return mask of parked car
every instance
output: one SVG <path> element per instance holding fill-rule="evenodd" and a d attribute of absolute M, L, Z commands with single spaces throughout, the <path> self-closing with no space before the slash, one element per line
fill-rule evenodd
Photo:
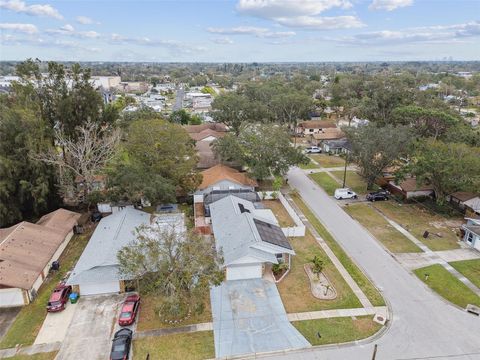
<path fill-rule="evenodd" d="M 115 333 L 111 349 L 110 360 L 129 360 L 129 355 L 132 337 L 133 331 L 127 328 L 122 328 Z"/>
<path fill-rule="evenodd" d="M 316 146 L 310 146 L 305 149 L 305 153 L 320 153 L 322 152 L 320 148 Z"/>
<path fill-rule="evenodd" d="M 334 196 L 337 200 L 344 199 L 356 199 L 359 197 L 358 196 L 355 192 L 348 188 L 340 188 L 335 190 Z"/>
<path fill-rule="evenodd" d="M 47 312 L 56 312 L 64 310 L 69 297 L 72 291 L 72 287 L 68 286 L 61 282 L 53 291 L 47 304 Z"/>
<path fill-rule="evenodd" d="M 372 192 L 368 194 L 367 193 L 366 199 L 369 201 L 384 201 L 389 199 L 389 192 L 384 190 L 379 190 L 381 191 Z"/>
<path fill-rule="evenodd" d="M 96 211 L 91 214 L 91 221 L 94 223 L 99 222 L 102 218 L 103 217 L 101 213 L 102 212 Z"/>
<path fill-rule="evenodd" d="M 120 326 L 126 326 L 130 325 L 134 322 L 138 312 L 140 304 L 140 296 L 136 294 L 127 297 L 123 303 L 121 311 L 118 322 Z"/>

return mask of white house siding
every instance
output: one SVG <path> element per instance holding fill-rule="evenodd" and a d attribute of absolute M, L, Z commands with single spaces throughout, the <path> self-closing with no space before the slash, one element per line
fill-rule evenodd
<path fill-rule="evenodd" d="M 235 266 L 226 266 L 226 280 L 239 280 L 257 278 L 262 278 L 262 264 L 260 263 L 258 264 L 254 264 Z"/>
<path fill-rule="evenodd" d="M 207 194 L 214 190 L 230 190 L 234 189 L 236 190 L 241 189 L 250 190 L 254 191 L 254 187 L 250 186 L 243 185 L 232 181 L 226 180 L 222 180 L 203 190 L 200 190 L 195 193 L 198 194 Z"/>
<path fill-rule="evenodd" d="M 89 295 L 95 295 L 113 293 L 120 293 L 120 283 L 117 279 L 116 281 L 107 282 L 103 283 L 87 283 L 79 285 L 80 293 L 82 296 Z"/>
<path fill-rule="evenodd" d="M 7 288 L 3 289 L 0 289 L 0 307 L 10 307 L 21 306 L 26 305 L 24 299 L 23 294 L 23 290 L 19 288 Z"/>

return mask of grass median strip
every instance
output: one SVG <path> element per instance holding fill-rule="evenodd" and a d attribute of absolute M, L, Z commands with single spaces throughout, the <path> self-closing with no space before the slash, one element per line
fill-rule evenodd
<path fill-rule="evenodd" d="M 51 352 L 47 353 L 41 353 L 30 355 L 18 355 L 8 358 L 10 360 L 54 360 L 58 352 Z"/>
<path fill-rule="evenodd" d="M 385 302 L 380 293 L 370 281 L 350 258 L 336 241 L 306 205 L 299 195 L 293 194 L 292 197 L 297 205 L 312 225 L 329 246 L 357 284 L 362 290 L 370 301 L 375 306 L 384 306 Z"/>
<path fill-rule="evenodd" d="M 342 343 L 354 341 L 367 338 L 373 335 L 381 329 L 381 325 L 373 321 L 371 316 L 363 316 L 354 318 L 350 317 L 333 318 L 312 320 L 298 321 L 292 323 L 307 340 L 313 345 L 320 345 Z"/>
<path fill-rule="evenodd" d="M 179 334 L 175 334 L 155 337 L 147 337 L 133 341 L 133 351 L 136 359 L 146 359 L 149 353 L 151 360 L 197 360 L 215 358 L 214 340 L 212 331 Z"/>
<path fill-rule="evenodd" d="M 480 288 L 480 259 L 473 259 L 471 260 L 457 261 L 449 263 L 450 265 L 462 274 L 478 287 Z"/>
<path fill-rule="evenodd" d="M 74 265 L 80 256 L 89 240 L 90 234 L 75 235 L 70 241 L 59 260 L 61 267 L 59 271 L 49 275 L 38 291 L 38 297 L 31 303 L 23 307 L 17 316 L 11 327 L 5 335 L 0 343 L 0 348 L 9 348 L 14 347 L 18 344 L 25 345 L 32 345 L 39 331 L 46 316 L 46 306 L 51 293 L 57 284 Z"/>
<path fill-rule="evenodd" d="M 421 268 L 414 270 L 415 274 L 434 291 L 447 300 L 457 305 L 462 308 L 464 308 L 469 304 L 480 306 L 480 297 L 476 295 L 473 291 L 464 284 L 442 266 L 438 264 L 435 264 L 430 266 Z"/>
<path fill-rule="evenodd" d="M 351 204 L 344 207 L 344 210 L 351 216 L 359 222 L 366 228 L 390 251 L 394 253 L 402 253 L 421 252 L 421 249 L 387 222 L 384 218 L 368 205 L 364 204 Z"/>
<path fill-rule="evenodd" d="M 309 175 L 318 185 L 324 189 L 327 194 L 333 196 L 335 192 L 336 189 L 341 187 L 341 186 L 338 182 L 325 172 L 317 172 L 319 173 L 314 173 Z"/>

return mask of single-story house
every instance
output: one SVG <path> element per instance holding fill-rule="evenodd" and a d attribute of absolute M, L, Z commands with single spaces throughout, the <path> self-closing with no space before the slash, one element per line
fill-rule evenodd
<path fill-rule="evenodd" d="M 345 138 L 345 134 L 338 128 L 326 128 L 320 132 L 310 135 L 307 136 L 310 142 L 319 146 L 325 141 L 330 140 L 337 140 Z"/>
<path fill-rule="evenodd" d="M 125 288 L 125 281 L 132 280 L 119 272 L 119 263 L 117 258 L 117 254 L 120 249 L 132 242 L 136 238 L 135 229 L 142 225 L 149 225 L 155 223 L 161 226 L 168 226 L 182 224 L 184 223 L 184 217 L 183 213 L 159 215 L 154 216 L 148 213 L 132 208 L 124 208 L 124 209 L 114 213 L 102 219 L 97 226 L 68 280 L 66 284 L 74 286 L 74 291 L 79 292 L 82 296 L 124 292 Z"/>
<path fill-rule="evenodd" d="M 256 278 L 261 278 L 266 264 L 276 264 L 280 262 L 290 263 L 290 256 L 296 254 L 278 224 L 273 214 L 267 214 L 266 209 L 257 210 L 252 202 L 231 195 L 211 204 L 210 208 L 212 225 L 217 251 L 222 251 L 223 255 L 227 281 Z"/>
<path fill-rule="evenodd" d="M 322 142 L 322 150 L 324 153 L 337 154 L 346 153 L 344 154 L 350 153 L 352 148 L 351 143 L 345 138 L 340 139 L 326 140 Z"/>
<path fill-rule="evenodd" d="M 480 195 L 478 194 L 467 192 L 455 192 L 447 196 L 447 199 L 449 202 L 468 214 L 480 214 Z"/>
<path fill-rule="evenodd" d="M 58 260 L 69 242 L 73 234 L 73 227 L 78 224 L 78 220 L 81 215 L 64 209 L 59 209 L 44 216 L 35 224 L 24 221 L 11 227 L 0 230 L 0 307 L 10 307 L 27 305 L 35 298 L 38 290 L 49 273 L 52 263 Z"/>
<path fill-rule="evenodd" d="M 417 183 L 416 178 L 407 178 L 401 182 L 397 184 L 394 179 L 385 179 L 382 184 L 393 194 L 400 195 L 407 199 L 418 197 L 422 197 L 433 196 L 435 192 L 432 186 L 428 185 L 422 185 Z"/>
<path fill-rule="evenodd" d="M 480 217 L 476 216 L 472 216 L 470 217 L 466 217 L 467 223 L 461 227 L 465 233 L 463 239 L 465 243 L 474 248 L 480 251 Z"/>
<path fill-rule="evenodd" d="M 308 121 L 305 121 L 298 124 L 295 132 L 297 135 L 304 136 L 311 135 L 323 132 L 326 129 L 330 129 L 337 128 L 336 124 L 332 121 L 322 120 L 312 120 Z"/>
<path fill-rule="evenodd" d="M 219 159 L 216 158 L 211 146 L 214 141 L 224 136 L 225 136 L 227 130 L 225 125 L 217 123 L 207 123 L 199 125 L 189 125 L 184 127 L 194 142 L 199 159 L 197 164 L 197 168 L 202 169 L 207 169 L 219 163 Z"/>

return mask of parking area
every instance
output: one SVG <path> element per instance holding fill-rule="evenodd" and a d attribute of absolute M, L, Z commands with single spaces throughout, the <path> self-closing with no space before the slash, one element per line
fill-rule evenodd
<path fill-rule="evenodd" d="M 81 297 L 75 306 L 76 308 L 56 360 L 78 360 L 82 359 L 101 360 L 108 359 L 113 335 L 117 328 L 117 316 L 125 295 L 106 295 L 102 296 L 97 296 Z"/>
<path fill-rule="evenodd" d="M 67 303 L 64 311 L 48 313 L 37 336 L 35 340 L 34 345 L 50 343 L 57 342 L 62 342 L 65 337 L 70 324 L 76 310 L 79 304 L 73 304 Z"/>
<path fill-rule="evenodd" d="M 288 320 L 281 298 L 275 284 L 262 279 L 249 279 L 245 280 L 227 281 L 211 290 L 211 297 L 214 328 L 215 356 L 221 358 L 251 353 L 256 353 L 310 347 L 309 343 Z"/>

